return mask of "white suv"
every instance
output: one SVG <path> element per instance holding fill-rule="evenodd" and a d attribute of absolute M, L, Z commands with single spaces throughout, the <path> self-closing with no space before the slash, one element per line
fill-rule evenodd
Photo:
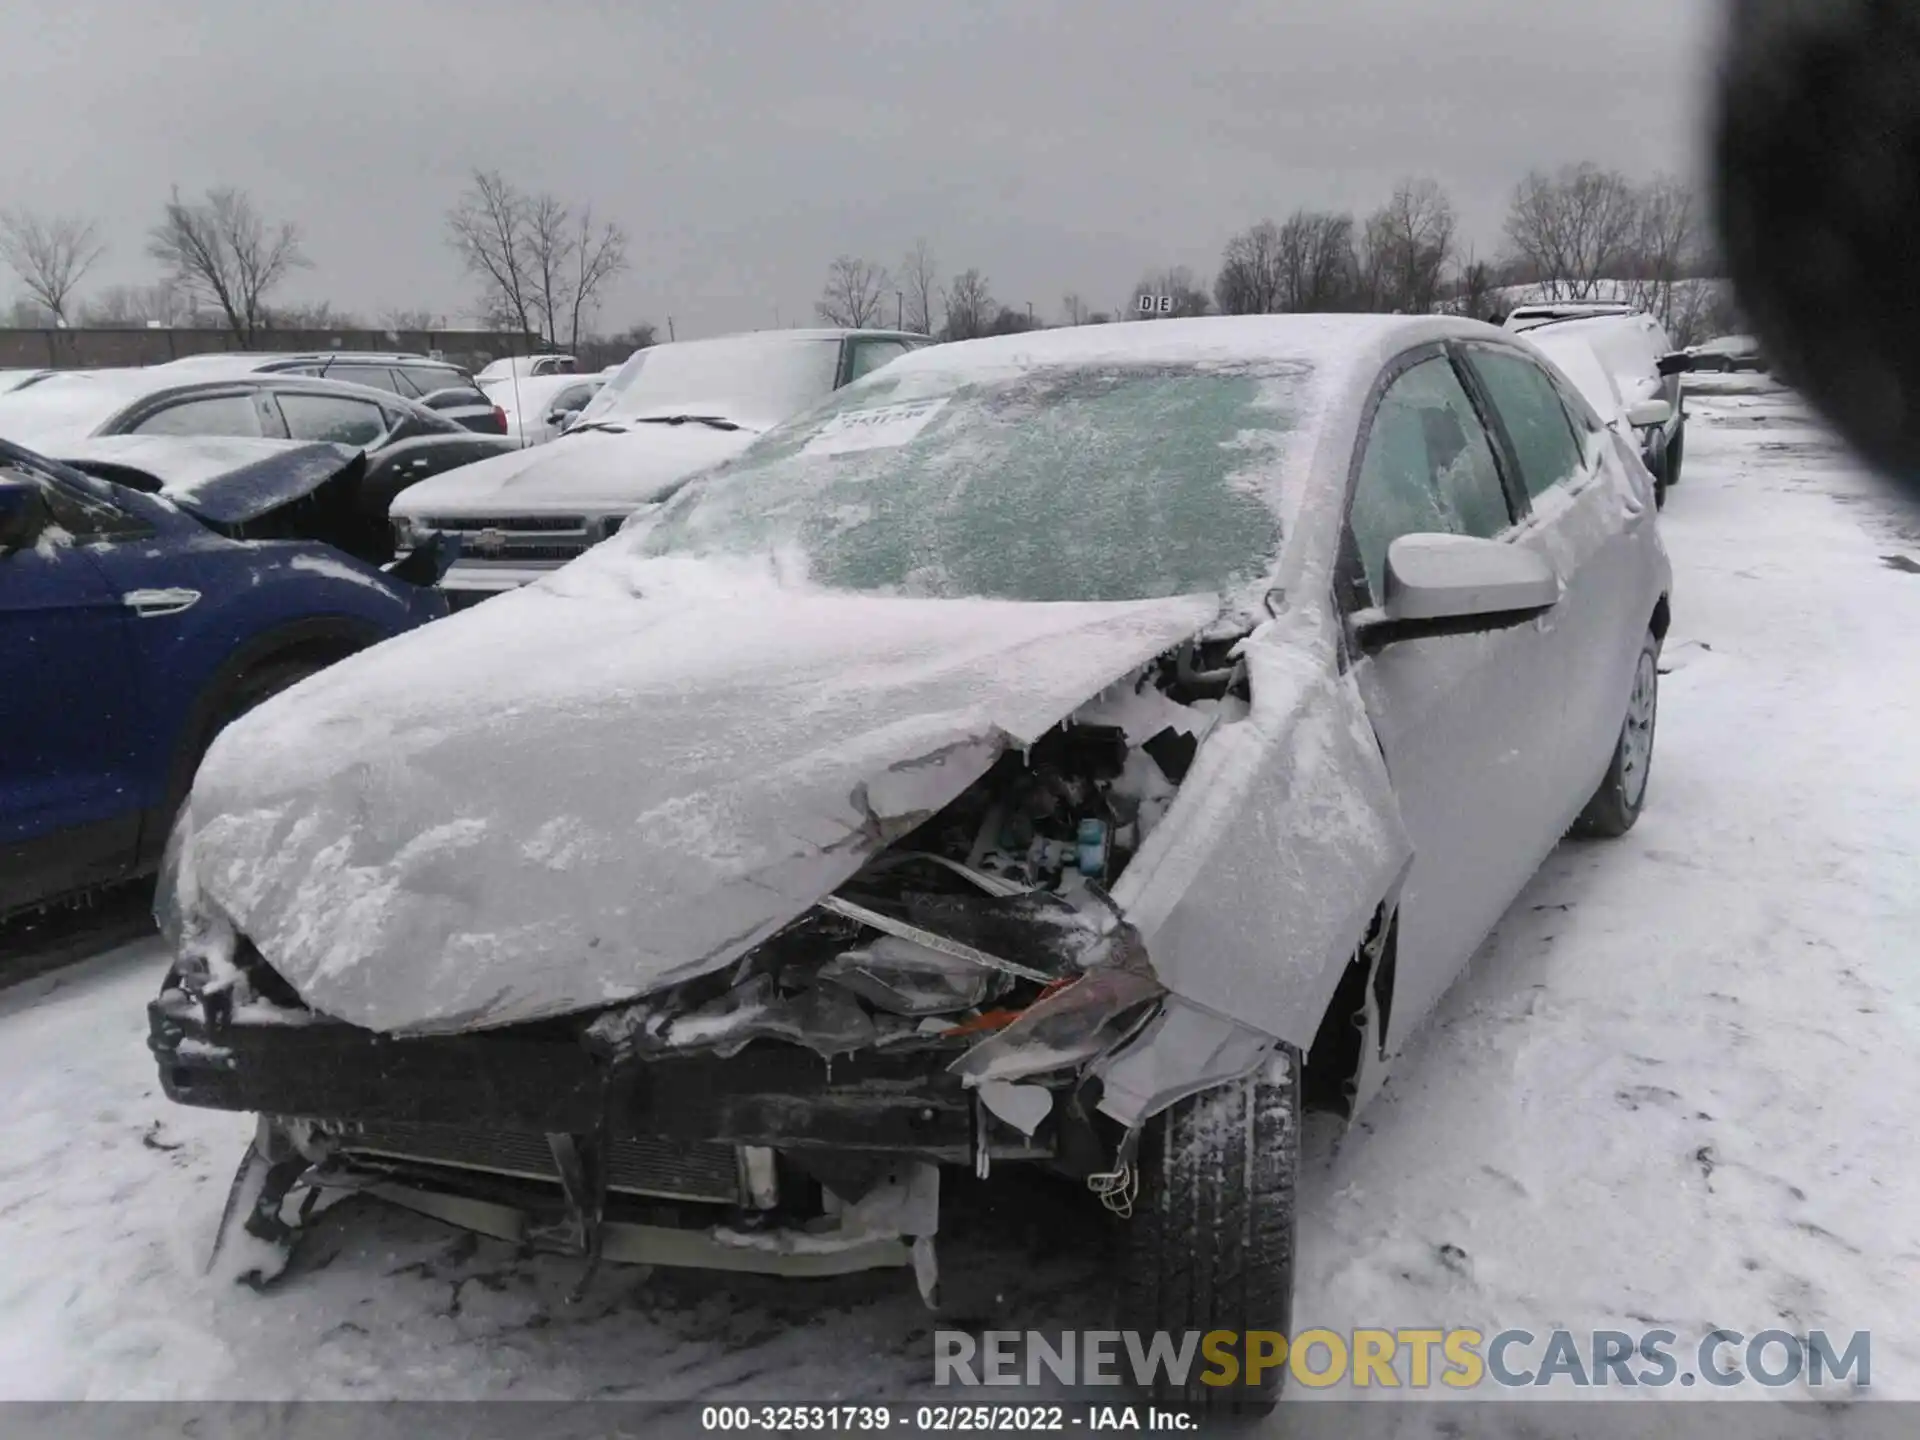
<path fill-rule="evenodd" d="M 662 502 L 689 479 L 742 451 L 762 432 L 899 355 L 930 342 L 926 336 L 899 332 L 810 329 L 766 332 L 656 346 L 635 352 L 562 435 L 548 444 L 499 456 L 405 490 L 390 509 L 397 553 L 404 553 L 441 533 L 458 534 L 463 551 L 442 583 L 455 609 L 532 582 L 612 535 L 634 511 Z"/>

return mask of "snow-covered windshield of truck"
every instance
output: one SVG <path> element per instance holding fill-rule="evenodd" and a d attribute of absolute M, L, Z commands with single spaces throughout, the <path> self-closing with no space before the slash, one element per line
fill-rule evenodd
<path fill-rule="evenodd" d="M 830 395 L 839 369 L 841 345 L 838 336 L 797 338 L 778 333 L 657 346 L 637 351 L 607 382 L 581 416 L 578 425 L 689 415 L 726 421 L 751 429 L 769 428 Z"/>

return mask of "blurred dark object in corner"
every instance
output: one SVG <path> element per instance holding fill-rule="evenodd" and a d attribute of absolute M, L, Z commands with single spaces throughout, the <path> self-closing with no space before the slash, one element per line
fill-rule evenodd
<path fill-rule="evenodd" d="M 1737 298 L 1765 352 L 1840 432 L 1911 499 L 1920 500 L 1920 0 L 1731 0 L 1715 101 L 1712 164 L 1716 220 Z"/>

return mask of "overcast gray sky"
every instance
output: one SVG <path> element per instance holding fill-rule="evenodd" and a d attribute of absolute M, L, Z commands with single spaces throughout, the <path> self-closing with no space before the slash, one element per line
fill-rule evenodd
<path fill-rule="evenodd" d="M 373 314 L 390 305 L 465 312 L 472 296 L 445 244 L 443 216 L 475 165 L 594 208 L 629 229 L 633 268 L 609 290 L 602 328 L 672 316 L 680 338 L 810 317 L 828 261 L 844 250 L 888 264 L 925 236 L 945 272 L 980 267 L 998 299 L 1054 317 L 1067 290 L 1111 309 L 1147 269 L 1185 263 L 1209 279 L 1231 232 L 1301 205 L 1370 209 L 1406 173 L 1440 179 L 1482 251 L 1497 247 L 1506 194 L 1523 171 L 1587 158 L 1637 174 L 1691 169 L 1715 0 L 578 0 L 1 0 L 0 204 L 98 217 L 112 249 L 85 288 L 157 278 L 142 241 L 170 187 L 244 186 L 268 216 L 299 221 L 313 265 L 285 293 Z"/>

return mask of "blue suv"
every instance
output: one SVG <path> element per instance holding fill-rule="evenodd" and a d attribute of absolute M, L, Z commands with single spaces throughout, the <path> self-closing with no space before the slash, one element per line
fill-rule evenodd
<path fill-rule="evenodd" d="M 202 754 L 225 723 L 334 660 L 446 613 L 445 598 L 433 587 L 444 564 L 381 569 L 317 538 L 366 463 L 360 453 L 338 447 L 263 441 L 222 465 L 202 451 L 174 468 L 188 479 L 169 491 L 163 466 L 114 469 L 119 484 L 0 440 L 0 915 L 154 871 Z"/>

